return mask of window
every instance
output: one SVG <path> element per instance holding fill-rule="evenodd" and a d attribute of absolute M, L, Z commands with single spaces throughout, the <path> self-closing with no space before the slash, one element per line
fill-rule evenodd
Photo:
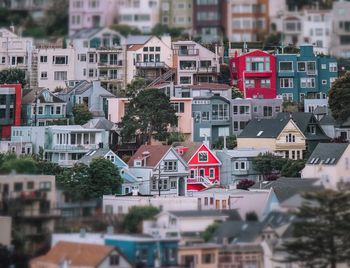
<path fill-rule="evenodd" d="M 43 114 L 43 109 L 44 111 L 43 106 L 39 106 L 38 109 L 38 114 L 41 115 Z"/>
<path fill-rule="evenodd" d="M 109 259 L 109 263 L 111 266 L 115 265 L 119 265 L 119 256 L 117 255 L 111 255 Z"/>
<path fill-rule="evenodd" d="M 212 107 L 212 120 L 229 120 L 229 115 L 228 104 L 213 104 Z"/>
<path fill-rule="evenodd" d="M 327 85 L 327 80 L 322 80 L 322 85 Z"/>
<path fill-rule="evenodd" d="M 334 63 L 329 63 L 329 71 L 332 72 L 337 72 L 337 63 L 332 62 Z"/>
<path fill-rule="evenodd" d="M 237 170 L 246 170 L 246 168 L 247 166 L 245 161 L 235 161 L 234 164 L 234 169 Z"/>
<path fill-rule="evenodd" d="M 306 67 L 305 62 L 298 62 L 298 71 L 301 72 L 305 72 L 306 71 Z"/>
<path fill-rule="evenodd" d="M 309 126 L 308 127 L 309 132 L 308 130 L 308 132 L 312 134 L 316 134 L 316 126 L 315 125 L 311 125 Z"/>
<path fill-rule="evenodd" d="M 272 107 L 270 106 L 264 106 L 263 109 L 263 114 L 265 117 L 269 117 L 272 116 Z"/>
<path fill-rule="evenodd" d="M 191 169 L 190 172 L 190 178 L 195 178 L 195 171 L 197 170 Z"/>
<path fill-rule="evenodd" d="M 255 87 L 255 83 L 254 79 L 246 79 L 245 82 L 245 87 L 248 88 L 254 88 Z"/>
<path fill-rule="evenodd" d="M 67 71 L 55 71 L 54 74 L 54 80 L 58 81 L 58 80 L 62 81 L 61 80 L 65 81 L 63 80 L 67 80 Z"/>
<path fill-rule="evenodd" d="M 33 181 L 29 181 L 28 183 L 27 181 L 27 189 L 30 190 L 34 189 L 34 182 Z"/>
<path fill-rule="evenodd" d="M 259 72 L 270 71 L 270 58 L 268 57 L 247 57 L 246 60 L 246 70 L 249 71 Z"/>
<path fill-rule="evenodd" d="M 85 62 L 86 62 L 86 54 L 79 54 L 79 57 L 80 61 Z"/>
<path fill-rule="evenodd" d="M 17 192 L 24 190 L 23 189 L 23 183 L 14 183 L 14 191 Z"/>
<path fill-rule="evenodd" d="M 238 106 L 233 106 L 233 114 L 238 114 Z"/>
<path fill-rule="evenodd" d="M 209 171 L 209 177 L 211 178 L 215 178 L 215 169 L 214 168 L 210 168 Z"/>
<path fill-rule="evenodd" d="M 89 63 L 94 63 L 95 61 L 95 55 L 91 53 L 89 55 Z"/>
<path fill-rule="evenodd" d="M 324 71 L 327 67 L 327 65 L 325 64 L 321 64 L 321 69 L 324 69 Z"/>
<path fill-rule="evenodd" d="M 53 63 L 56 64 L 60 65 L 63 64 L 68 64 L 68 56 L 53 56 Z"/>
<path fill-rule="evenodd" d="M 113 206 L 111 205 L 105 205 L 105 213 L 109 215 L 112 215 L 113 213 Z"/>
<path fill-rule="evenodd" d="M 239 129 L 238 121 L 234 121 L 233 124 L 233 131 L 238 131 Z"/>
<path fill-rule="evenodd" d="M 180 79 L 180 84 L 191 84 L 191 77 L 187 77 L 181 76 Z"/>
<path fill-rule="evenodd" d="M 170 161 L 164 161 L 164 171 L 177 171 L 177 161 L 173 161 L 174 160 Z"/>
<path fill-rule="evenodd" d="M 57 106 L 56 109 L 56 114 L 61 114 L 61 106 Z"/>
<path fill-rule="evenodd" d="M 170 181 L 167 179 L 160 179 L 159 182 L 158 188 L 161 190 L 168 190 L 169 184 L 168 182 Z"/>
<path fill-rule="evenodd" d="M 5 64 L 6 62 L 6 57 L 2 57 L 1 60 L 1 64 Z"/>
<path fill-rule="evenodd" d="M 279 70 L 282 71 L 293 71 L 293 62 L 283 61 L 282 60 L 279 64 Z"/>
<path fill-rule="evenodd" d="M 210 119 L 210 113 L 207 111 L 203 112 L 202 113 L 202 121 L 209 121 Z"/>
<path fill-rule="evenodd" d="M 201 162 L 207 162 L 208 160 L 208 152 L 204 151 L 200 152 L 198 154 L 198 161 Z"/>
<path fill-rule="evenodd" d="M 202 254 L 202 262 L 203 264 L 207 264 L 214 263 L 215 259 L 214 254 L 210 253 L 206 253 L 208 254 Z"/>
<path fill-rule="evenodd" d="M 270 79 L 262 79 L 261 82 L 261 88 L 270 88 L 271 87 L 271 83 Z"/>
<path fill-rule="evenodd" d="M 176 103 L 171 103 L 171 105 L 176 112 L 177 113 L 184 113 L 184 102 L 174 102 Z"/>
<path fill-rule="evenodd" d="M 315 78 L 301 78 L 300 80 L 301 88 L 315 88 Z"/>
<path fill-rule="evenodd" d="M 330 77 L 330 82 L 331 86 L 333 83 L 333 81 L 334 83 L 337 78 L 335 77 L 331 78 Z"/>
<path fill-rule="evenodd" d="M 240 114 L 249 114 L 250 112 L 250 107 L 248 106 L 239 106 L 240 109 L 239 110 Z"/>
<path fill-rule="evenodd" d="M 283 88 L 293 88 L 293 78 L 281 78 L 280 81 L 280 87 Z"/>
<path fill-rule="evenodd" d="M 44 190 L 48 191 L 51 190 L 51 182 L 47 181 L 45 182 L 40 182 L 39 184 L 39 188 L 40 190 Z"/>
<path fill-rule="evenodd" d="M 204 200 L 204 205 L 207 206 L 208 204 L 208 197 L 205 197 Z"/>
<path fill-rule="evenodd" d="M 40 62 L 43 63 L 47 63 L 47 56 L 40 56 Z"/>
<path fill-rule="evenodd" d="M 176 189 L 177 187 L 177 181 L 171 181 L 170 184 L 170 188 L 172 189 Z"/>
<path fill-rule="evenodd" d="M 46 80 L 47 78 L 47 72 L 41 72 L 41 80 Z"/>
<path fill-rule="evenodd" d="M 289 142 L 287 143 L 291 142 L 295 142 L 295 135 L 292 135 L 290 132 L 287 136 L 286 134 L 286 142 Z"/>

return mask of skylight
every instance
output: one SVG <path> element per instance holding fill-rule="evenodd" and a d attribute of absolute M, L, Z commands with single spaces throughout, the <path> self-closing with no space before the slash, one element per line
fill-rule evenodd
<path fill-rule="evenodd" d="M 335 162 L 335 158 L 332 158 L 331 162 L 329 163 L 332 164 Z"/>
<path fill-rule="evenodd" d="M 258 136 L 262 136 L 260 135 L 264 132 L 263 131 L 259 131 L 260 132 L 256 135 Z"/>
<path fill-rule="evenodd" d="M 315 158 L 312 158 L 310 162 L 310 164 L 313 164 L 315 160 Z"/>

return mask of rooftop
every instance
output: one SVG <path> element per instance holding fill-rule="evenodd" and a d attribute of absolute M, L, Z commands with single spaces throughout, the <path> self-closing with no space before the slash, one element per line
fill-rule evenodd
<path fill-rule="evenodd" d="M 319 143 L 316 147 L 307 161 L 307 164 L 311 165 L 312 164 L 317 165 L 315 164 L 333 165 L 337 164 L 337 163 L 349 145 L 348 143 Z"/>

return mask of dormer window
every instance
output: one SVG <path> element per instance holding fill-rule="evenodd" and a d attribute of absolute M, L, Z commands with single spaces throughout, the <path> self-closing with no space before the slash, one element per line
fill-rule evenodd
<path fill-rule="evenodd" d="M 134 166 L 137 167 L 141 167 L 142 165 L 142 160 L 134 160 Z"/>
<path fill-rule="evenodd" d="M 198 161 L 201 162 L 207 162 L 208 160 L 208 152 L 204 151 L 200 152 L 198 154 Z"/>

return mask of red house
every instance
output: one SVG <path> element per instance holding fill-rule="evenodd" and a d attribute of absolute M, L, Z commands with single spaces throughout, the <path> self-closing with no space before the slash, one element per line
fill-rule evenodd
<path fill-rule="evenodd" d="M 11 136 L 11 126 L 21 126 L 21 115 L 22 93 L 22 86 L 19 84 L 1 84 L 0 87 L 0 138 L 1 140 L 5 139 L 9 139 Z"/>
<path fill-rule="evenodd" d="M 187 180 L 187 191 L 199 191 L 214 185 L 220 182 L 220 170 L 221 162 L 213 153 L 204 143 L 192 142 L 186 142 L 182 143 L 176 143 L 175 149 L 181 157 L 185 160 L 188 165 L 190 169 L 190 174 Z"/>
<path fill-rule="evenodd" d="M 237 87 L 243 94 L 245 98 L 259 98 L 272 99 L 276 98 L 276 60 L 275 56 L 260 50 L 249 52 L 241 55 L 237 55 L 230 59 L 230 67 L 231 85 Z"/>

